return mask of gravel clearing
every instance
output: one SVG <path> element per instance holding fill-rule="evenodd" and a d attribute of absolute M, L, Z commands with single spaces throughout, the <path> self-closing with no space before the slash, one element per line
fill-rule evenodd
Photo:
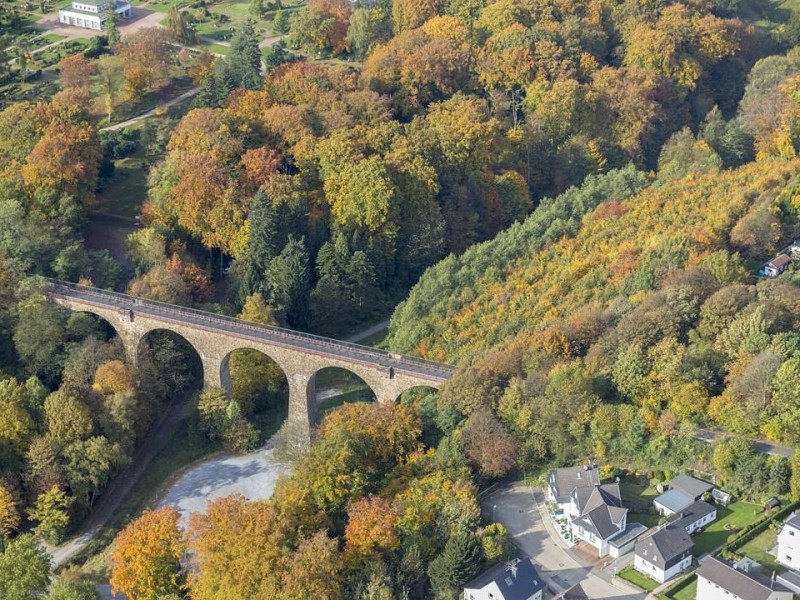
<path fill-rule="evenodd" d="M 212 500 L 233 494 L 240 494 L 250 500 L 266 499 L 272 496 L 277 481 L 280 476 L 291 472 L 291 466 L 275 459 L 273 446 L 269 443 L 265 447 L 255 452 L 241 456 L 223 455 L 189 469 L 180 478 L 169 490 L 161 502 L 160 506 L 173 505 L 181 514 L 181 526 L 187 526 L 189 514 L 196 512 L 205 512 L 208 503 Z"/>

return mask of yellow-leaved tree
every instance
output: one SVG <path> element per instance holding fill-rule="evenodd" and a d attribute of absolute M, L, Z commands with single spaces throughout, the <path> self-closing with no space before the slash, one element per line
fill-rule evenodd
<path fill-rule="evenodd" d="M 143 515 L 128 525 L 117 537 L 112 555 L 112 575 L 110 581 L 113 593 L 122 592 L 131 600 L 149 600 L 162 596 L 180 593 L 184 586 L 180 563 L 184 548 L 180 530 L 178 526 L 179 514 L 175 508 L 167 506 L 154 510 L 146 511 Z"/>

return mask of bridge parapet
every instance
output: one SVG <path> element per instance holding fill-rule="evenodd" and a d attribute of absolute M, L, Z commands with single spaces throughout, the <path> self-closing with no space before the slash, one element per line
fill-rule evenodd
<path fill-rule="evenodd" d="M 205 386 L 221 387 L 230 392 L 228 361 L 231 352 L 245 348 L 254 349 L 272 358 L 283 370 L 289 382 L 290 399 L 287 432 L 289 445 L 300 450 L 308 447 L 316 420 L 315 375 L 320 369 L 331 367 L 345 368 L 358 376 L 370 387 L 380 402 L 394 402 L 402 392 L 417 386 L 438 388 L 451 377 L 455 368 L 451 366 L 292 330 L 255 324 L 231 317 L 139 298 L 123 294 L 55 280 L 47 280 L 47 293 L 56 301 L 74 310 L 93 313 L 108 321 L 115 329 L 122 341 L 131 364 L 136 366 L 142 340 L 151 331 L 158 329 L 171 331 L 185 338 L 197 352 L 203 365 Z"/>

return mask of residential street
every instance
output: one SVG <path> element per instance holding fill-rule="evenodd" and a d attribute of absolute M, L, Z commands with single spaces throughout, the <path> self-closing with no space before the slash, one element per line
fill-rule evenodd
<path fill-rule="evenodd" d="M 790 448 L 778 445 L 768 441 L 751 439 L 750 441 L 755 449 L 759 452 L 766 454 L 786 457 L 790 457 L 794 454 L 794 450 Z M 709 443 L 713 443 L 720 434 L 712 430 L 706 429 L 698 429 L 695 435 L 696 439 Z"/>
<path fill-rule="evenodd" d="M 540 573 L 552 591 L 558 593 L 580 582 L 591 599 L 644 600 L 645 595 L 618 578 L 611 581 L 611 576 L 591 567 L 587 561 L 561 545 L 544 512 L 544 500 L 542 491 L 515 483 L 483 499 L 481 503 L 482 511 L 486 517 L 500 522 L 506 527 L 513 542 L 527 555 L 533 558 L 540 569 Z"/>

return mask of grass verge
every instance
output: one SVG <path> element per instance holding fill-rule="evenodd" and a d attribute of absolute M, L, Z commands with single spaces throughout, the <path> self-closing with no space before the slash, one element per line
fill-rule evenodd
<path fill-rule="evenodd" d="M 618 576 L 638 587 L 649 592 L 655 589 L 659 584 L 651 579 L 635 570 L 632 565 L 628 565 L 618 573 Z"/>

